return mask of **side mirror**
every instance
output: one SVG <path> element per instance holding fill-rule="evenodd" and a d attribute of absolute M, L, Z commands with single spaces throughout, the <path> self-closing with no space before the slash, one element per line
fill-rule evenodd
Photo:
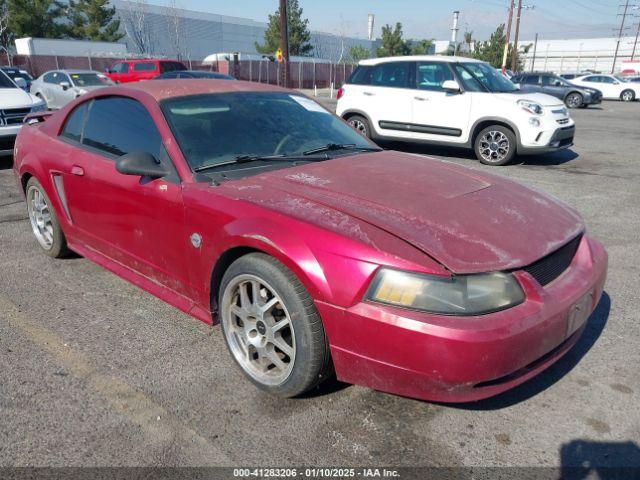
<path fill-rule="evenodd" d="M 64 81 L 59 83 L 59 85 L 65 90 L 69 89 L 71 85 L 70 84 L 69 82 Z"/>
<path fill-rule="evenodd" d="M 112 73 L 111 69 L 108 67 L 107 66 L 104 70 L 105 73 Z"/>
<path fill-rule="evenodd" d="M 517 89 L 521 89 L 521 84 L 519 83 L 514 83 L 514 84 Z"/>
<path fill-rule="evenodd" d="M 116 171 L 125 175 L 131 175 L 151 178 L 152 179 L 162 178 L 170 173 L 154 158 L 154 156 L 146 152 L 131 152 L 120 157 L 116 163 Z"/>
<path fill-rule="evenodd" d="M 617 81 L 614 81 L 613 83 L 614 85 L 618 85 L 621 83 Z"/>
<path fill-rule="evenodd" d="M 461 89 L 457 81 L 453 80 L 447 80 L 442 84 L 442 88 L 445 92 L 450 93 L 458 93 L 462 90 Z"/>
<path fill-rule="evenodd" d="M 22 89 L 26 89 L 27 87 L 27 83 L 25 79 L 21 77 L 15 77 L 14 80 L 15 84 L 20 88 Z"/>

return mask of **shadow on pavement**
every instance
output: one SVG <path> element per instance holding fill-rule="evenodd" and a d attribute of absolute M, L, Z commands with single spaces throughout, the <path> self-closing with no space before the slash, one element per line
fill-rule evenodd
<path fill-rule="evenodd" d="M 474 402 L 458 404 L 445 404 L 450 407 L 468 410 L 495 410 L 505 408 L 524 401 L 536 395 L 550 387 L 571 371 L 594 345 L 602 333 L 609 317 L 611 302 L 609 295 L 604 292 L 596 308 L 589 318 L 586 328 L 576 345 L 559 360 L 547 369 L 524 383 L 508 391 L 491 398 Z"/>
<path fill-rule="evenodd" d="M 3 157 L 0 157 L 0 170 L 7 170 L 12 168 L 13 166 L 13 157 L 11 156 L 7 156 Z"/>
<path fill-rule="evenodd" d="M 560 449 L 561 477 L 564 480 L 608 479 L 623 480 L 640 478 L 640 447 L 633 441 L 619 442 L 601 442 L 578 439 L 562 445 Z"/>

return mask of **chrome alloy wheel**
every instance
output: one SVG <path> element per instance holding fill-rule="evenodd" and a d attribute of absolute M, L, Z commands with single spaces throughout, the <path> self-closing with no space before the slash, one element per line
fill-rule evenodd
<path fill-rule="evenodd" d="M 621 98 L 624 101 L 630 101 L 634 100 L 634 93 L 630 90 L 626 90 L 622 93 Z"/>
<path fill-rule="evenodd" d="M 34 235 L 40 244 L 45 250 L 51 250 L 54 240 L 54 228 L 50 208 L 42 191 L 35 186 L 31 186 L 28 190 L 27 195 L 27 202 L 29 218 Z"/>
<path fill-rule="evenodd" d="M 224 291 L 221 303 L 221 319 L 227 342 L 234 357 L 244 371 L 257 381 L 266 385 L 280 385 L 288 378 L 293 369 L 296 354 L 295 335 L 290 315 L 280 297 L 268 283 L 256 276 L 248 274 L 242 274 L 234 278 Z"/>
<path fill-rule="evenodd" d="M 579 94 L 575 93 L 571 93 L 566 99 L 566 103 L 569 108 L 577 108 L 581 106 L 583 102 L 582 103 L 582 98 Z"/>
<path fill-rule="evenodd" d="M 350 119 L 348 122 L 355 130 L 366 136 L 367 136 L 367 128 L 365 124 L 360 120 L 356 118 L 357 119 Z"/>
<path fill-rule="evenodd" d="M 506 135 L 499 131 L 488 131 L 480 140 L 479 151 L 481 155 L 487 162 L 496 163 L 500 162 L 506 158 L 509 152 L 510 146 L 509 140 Z"/>

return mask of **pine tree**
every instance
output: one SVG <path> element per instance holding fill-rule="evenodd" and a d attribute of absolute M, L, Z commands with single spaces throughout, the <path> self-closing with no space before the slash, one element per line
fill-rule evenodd
<path fill-rule="evenodd" d="M 308 28 L 308 19 L 302 19 L 303 10 L 299 5 L 298 0 L 287 0 L 288 24 L 289 46 L 289 52 L 291 56 L 309 56 L 314 47 L 310 44 L 311 35 Z M 255 47 L 258 52 L 264 54 L 274 54 L 280 46 L 280 12 L 278 8 L 274 14 L 269 16 L 269 20 L 267 29 L 264 35 L 264 44 L 261 45 L 256 42 Z"/>
<path fill-rule="evenodd" d="M 114 42 L 119 40 L 125 35 L 119 31 L 120 25 L 120 20 L 114 17 L 116 13 L 115 7 L 109 7 L 109 0 L 69 0 L 69 7 L 71 23 L 69 29 L 70 37 L 99 41 L 105 41 Z"/>
<path fill-rule="evenodd" d="M 500 68 L 502 63 L 503 54 L 506 41 L 505 25 L 501 24 L 491 35 L 488 41 L 480 42 L 476 42 L 474 51 L 473 52 L 473 57 L 480 60 L 486 61 L 496 68 Z M 511 65 L 511 60 L 513 53 L 512 45 L 510 43 L 508 47 L 507 65 Z"/>
<path fill-rule="evenodd" d="M 64 4 L 59 0 L 6 0 L 9 13 L 9 29 L 15 38 L 25 37 L 48 38 L 58 38 L 66 35 L 66 29 L 60 21 L 64 15 Z"/>
<path fill-rule="evenodd" d="M 398 22 L 395 26 L 395 28 L 388 24 L 382 27 L 381 44 L 377 51 L 377 56 L 382 57 L 409 55 L 410 49 L 407 43 L 403 39 L 402 24 Z"/>

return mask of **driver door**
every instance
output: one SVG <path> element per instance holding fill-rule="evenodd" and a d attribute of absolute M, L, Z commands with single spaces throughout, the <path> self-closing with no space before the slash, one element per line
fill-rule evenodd
<path fill-rule="evenodd" d="M 178 293 L 186 295 L 189 290 L 189 276 L 184 260 L 189 241 L 185 231 L 181 182 L 165 149 L 162 139 L 150 114 L 142 104 L 131 98 L 111 96 L 91 100 L 85 114 L 84 128 L 79 142 L 73 140 L 64 175 L 64 185 L 71 219 L 86 244 L 109 258 Z M 117 172 L 115 166 L 117 159 L 123 154 L 140 151 L 150 153 L 173 173 L 157 180 Z M 65 137 L 66 125 L 61 134 Z"/>

